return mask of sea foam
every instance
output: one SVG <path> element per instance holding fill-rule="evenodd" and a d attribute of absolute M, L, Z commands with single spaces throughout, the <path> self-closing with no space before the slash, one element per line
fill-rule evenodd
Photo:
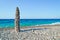
<path fill-rule="evenodd" d="M 40 25 L 38 24 L 34 26 L 38 26 L 49 25 L 60 25 L 60 22 L 55 22 L 53 23 L 47 24 L 43 24 Z"/>

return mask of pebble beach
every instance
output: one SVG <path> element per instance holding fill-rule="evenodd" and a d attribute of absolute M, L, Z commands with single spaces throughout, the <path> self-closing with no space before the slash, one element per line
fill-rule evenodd
<path fill-rule="evenodd" d="M 15 32 L 13 28 L 12 30 L 10 29 L 3 29 L 1 30 L 0 28 L 0 40 L 60 40 L 60 25 L 49 25 L 51 26 L 47 25 L 49 26 L 44 26 L 32 27 L 20 28 L 20 32 Z"/>

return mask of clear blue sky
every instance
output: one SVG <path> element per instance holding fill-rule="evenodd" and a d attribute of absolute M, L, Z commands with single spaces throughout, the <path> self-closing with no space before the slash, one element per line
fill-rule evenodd
<path fill-rule="evenodd" d="M 17 5 L 20 9 L 20 5 L 18 4 L 20 4 L 20 0 L 0 0 L 0 19 L 14 19 L 15 17 L 15 13 Z"/>
<path fill-rule="evenodd" d="M 15 18 L 15 10 L 17 6 L 19 7 L 20 11 L 20 18 L 23 19 L 30 19 L 28 18 L 32 19 L 36 19 L 37 17 L 37 19 L 44 18 L 60 18 L 60 0 L 0 0 L 0 19 L 3 19 L 1 18 L 6 19 L 10 19 Z"/>

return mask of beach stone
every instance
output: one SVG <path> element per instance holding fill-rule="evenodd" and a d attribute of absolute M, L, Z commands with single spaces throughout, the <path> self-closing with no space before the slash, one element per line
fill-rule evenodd
<path fill-rule="evenodd" d="M 0 37 L 1 40 L 60 40 L 60 31 L 57 30 L 60 30 L 60 29 L 47 29 L 45 30 L 34 30 L 34 33 L 31 29 L 31 31 L 19 32 L 16 33 L 13 29 L 13 31 L 5 30 L 7 31 L 3 30 L 5 31 L 0 31 L 1 36 Z"/>

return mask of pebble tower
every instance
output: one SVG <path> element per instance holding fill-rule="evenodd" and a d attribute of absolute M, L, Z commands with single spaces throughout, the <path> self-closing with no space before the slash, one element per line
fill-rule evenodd
<path fill-rule="evenodd" d="M 19 25 L 20 19 L 20 14 L 19 9 L 20 8 L 16 7 L 16 11 L 15 18 L 15 30 L 16 32 L 20 32 L 20 23 Z"/>

